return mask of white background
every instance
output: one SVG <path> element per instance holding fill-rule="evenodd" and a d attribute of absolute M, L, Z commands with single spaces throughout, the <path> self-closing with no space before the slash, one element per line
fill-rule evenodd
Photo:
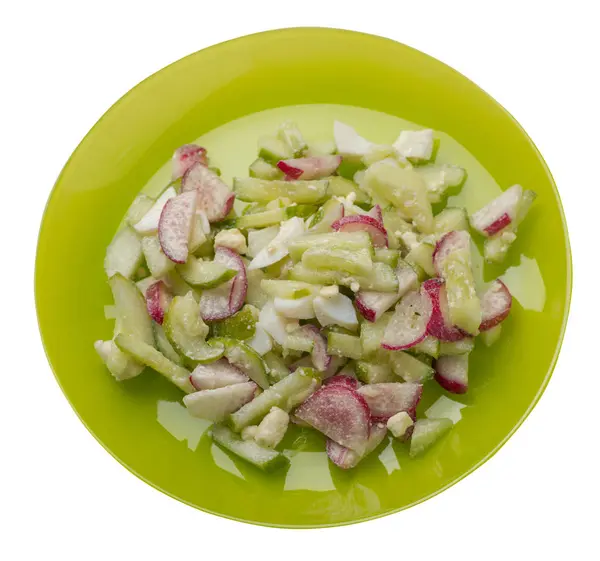
<path fill-rule="evenodd" d="M 304 0 L 300 2 L 251 1 L 135 2 L 122 1 L 82 2 L 56 0 L 49 2 L 3 2 L 0 11 L 0 138 L 3 167 L 1 214 L 3 316 L 0 419 L 0 558 L 7 561 L 26 559 L 164 559 L 191 558 L 302 559 L 306 557 L 360 559 L 369 556 L 415 559 L 556 559 L 598 559 L 598 403 L 597 252 L 600 175 L 598 171 L 600 93 L 596 84 L 600 46 L 593 0 L 496 2 L 372 0 L 361 3 Z M 575 279 L 570 322 L 557 369 L 540 403 L 509 443 L 484 466 L 445 493 L 408 511 L 356 526 L 304 532 L 267 529 L 237 523 L 199 512 L 169 498 L 137 479 L 108 455 L 79 422 L 53 379 L 39 340 L 33 301 L 33 268 L 37 230 L 50 189 L 63 164 L 86 132 L 113 102 L 146 76 L 187 54 L 223 40 L 266 29 L 307 25 L 331 26 L 361 30 L 397 39 L 443 60 L 475 81 L 512 112 L 532 137 L 547 160 L 562 194 L 573 247 Z"/>

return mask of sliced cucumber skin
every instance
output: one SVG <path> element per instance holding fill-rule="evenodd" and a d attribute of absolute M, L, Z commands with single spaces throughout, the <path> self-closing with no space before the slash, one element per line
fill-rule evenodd
<path fill-rule="evenodd" d="M 377 248 L 375 251 L 374 261 L 384 263 L 388 265 L 393 268 L 397 266 L 399 258 L 399 252 L 397 249 Z"/>
<path fill-rule="evenodd" d="M 327 270 L 331 269 L 344 271 L 352 275 L 366 276 L 372 272 L 373 264 L 369 251 L 365 249 L 352 250 L 320 248 L 316 248 L 311 248 L 304 252 L 302 256 L 302 263 L 309 268 L 320 270 Z"/>
<path fill-rule="evenodd" d="M 418 268 L 422 269 L 427 276 L 431 277 L 436 275 L 433 263 L 434 246 L 425 243 L 421 243 L 409 252 L 404 259 L 408 263 L 418 270 Z"/>
<path fill-rule="evenodd" d="M 178 365 L 182 365 L 182 361 L 181 357 L 173 347 L 169 341 L 163 329 L 162 325 L 153 322 L 154 337 L 157 349 L 163 354 L 170 360 Z"/>
<path fill-rule="evenodd" d="M 269 411 L 272 407 L 276 406 L 287 412 L 301 403 L 319 387 L 320 379 L 316 371 L 309 368 L 300 368 L 266 390 L 229 417 L 229 424 L 234 431 L 239 432 L 247 426 L 258 423 Z"/>
<path fill-rule="evenodd" d="M 447 207 L 434 217 L 434 232 L 437 234 L 442 234 L 447 232 L 456 230 L 457 231 L 464 230 L 468 231 L 469 227 L 467 213 L 464 208 L 454 207 Z"/>
<path fill-rule="evenodd" d="M 308 234 L 289 242 L 288 247 L 291 258 L 295 261 L 299 261 L 305 252 L 309 250 L 322 249 L 333 250 L 337 249 L 351 251 L 358 251 L 364 249 L 372 253 L 373 249 L 370 237 L 366 232 L 355 232 L 351 233 L 339 232 L 332 232 L 323 234 Z"/>
<path fill-rule="evenodd" d="M 331 331 L 327 335 L 327 350 L 328 354 L 359 360 L 364 357 L 360 337 Z"/>
<path fill-rule="evenodd" d="M 285 181 L 279 180 L 269 181 L 253 178 L 234 178 L 233 183 L 233 189 L 239 199 L 250 202 L 254 201 L 265 203 L 276 199 L 285 197 L 299 204 L 317 204 L 323 202 L 327 196 L 327 192 L 328 180 L 305 181 L 301 180 L 291 181 Z"/>
<path fill-rule="evenodd" d="M 366 384 L 372 384 L 392 382 L 398 381 L 398 379 L 390 367 L 386 362 L 382 362 L 372 363 L 374 362 L 357 361 L 355 367 L 355 371 L 358 379 Z"/>
<path fill-rule="evenodd" d="M 145 301 L 134 282 L 129 280 L 117 273 L 109 279 L 109 285 L 113 294 L 117 314 L 115 332 L 130 334 L 135 336 L 148 345 L 154 345 L 154 336 L 151 319 L 148 314 Z"/>
<path fill-rule="evenodd" d="M 249 176 L 260 179 L 269 180 L 283 179 L 284 175 L 282 171 L 262 158 L 258 158 L 249 166 Z"/>
<path fill-rule="evenodd" d="M 230 363 L 240 369 L 262 388 L 266 389 L 270 387 L 266 366 L 261 356 L 252 348 L 241 341 L 229 338 L 222 337 L 213 339 L 213 342 L 224 346 L 225 350 L 224 354 Z"/>
<path fill-rule="evenodd" d="M 290 371 L 287 367 L 284 361 L 276 354 L 272 352 L 268 352 L 263 358 L 267 366 L 268 370 L 268 374 L 270 381 L 274 384 L 280 381 L 289 375 Z"/>
<path fill-rule="evenodd" d="M 192 393 L 196 391 L 189 380 L 190 372 L 184 368 L 171 361 L 152 346 L 144 342 L 134 335 L 119 333 L 115 339 L 115 344 L 123 351 L 129 354 L 137 361 L 153 369 L 187 393 Z"/>
<path fill-rule="evenodd" d="M 473 338 L 467 338 L 454 342 L 440 342 L 440 356 L 449 356 L 461 354 L 467 354 L 473 350 L 475 344 Z M 483 336 L 483 332 L 481 335 Z"/>
<path fill-rule="evenodd" d="M 94 346 L 98 354 L 109 371 L 116 380 L 121 381 L 133 378 L 141 374 L 144 369 L 144 365 L 137 362 L 127 353 L 123 352 L 113 341 L 97 341 Z"/>
<path fill-rule="evenodd" d="M 258 140 L 258 146 L 259 150 L 258 157 L 274 165 L 278 163 L 278 161 L 293 158 L 294 152 L 288 143 L 281 139 L 273 136 L 266 136 Z"/>
<path fill-rule="evenodd" d="M 367 193 L 361 190 L 360 187 L 350 180 L 342 177 L 333 177 L 329 180 L 328 193 L 330 196 L 347 197 L 350 193 L 354 193 L 356 196 L 355 202 L 358 204 L 370 204 L 371 200 Z"/>
<path fill-rule="evenodd" d="M 411 439 L 409 455 L 413 458 L 422 454 L 434 444 L 438 440 L 452 428 L 453 423 L 450 419 L 444 418 L 439 419 L 419 419 L 415 424 Z"/>
<path fill-rule="evenodd" d="M 244 215 L 236 219 L 236 227 L 243 229 L 256 228 L 263 228 L 279 224 L 287 218 L 286 211 L 284 208 L 276 208 L 278 209 L 273 209 L 262 212 L 253 213 Z"/>
<path fill-rule="evenodd" d="M 214 425 L 211 430 L 211 435 L 214 442 L 239 457 L 247 461 L 266 472 L 270 472 L 284 467 L 288 465 L 289 461 L 287 457 L 281 453 L 267 448 L 262 447 L 252 440 L 245 441 L 227 427 L 223 425 Z"/>

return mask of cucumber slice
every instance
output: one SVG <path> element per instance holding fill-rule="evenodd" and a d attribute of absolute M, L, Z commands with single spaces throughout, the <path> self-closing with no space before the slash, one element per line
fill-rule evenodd
<path fill-rule="evenodd" d="M 360 336 L 363 352 L 367 357 L 380 349 L 385 329 L 390 320 L 393 315 L 393 312 L 386 312 L 379 318 L 377 322 L 373 323 L 366 321 L 361 324 Z"/>
<path fill-rule="evenodd" d="M 258 146 L 258 157 L 270 163 L 275 165 L 278 161 L 288 159 L 294 157 L 294 152 L 290 145 L 282 139 L 272 136 L 266 136 L 259 139 Z"/>
<path fill-rule="evenodd" d="M 291 121 L 286 121 L 279 126 L 277 133 L 277 137 L 287 144 L 292 151 L 294 157 L 298 157 L 302 155 L 302 152 L 308 147 L 301 132 L 296 124 Z"/>
<path fill-rule="evenodd" d="M 326 270 L 331 269 L 345 271 L 348 273 L 364 276 L 368 275 L 373 269 L 373 263 L 370 253 L 367 249 L 352 250 L 320 248 L 309 248 L 302 256 L 302 262 L 307 268 Z"/>
<path fill-rule="evenodd" d="M 243 229 L 254 228 L 264 228 L 269 226 L 278 225 L 287 218 L 286 209 L 282 208 L 277 208 L 260 212 L 247 214 L 236 219 L 236 227 Z"/>
<path fill-rule="evenodd" d="M 211 326 L 214 337 L 220 337 L 244 340 L 249 339 L 254 336 L 256 329 L 256 323 L 258 319 L 258 310 L 253 306 L 249 305 L 245 305 L 239 312 L 221 321 L 214 322 Z"/>
<path fill-rule="evenodd" d="M 119 274 L 126 278 L 131 278 L 142 263 L 143 258 L 141 241 L 133 230 L 129 226 L 119 230 L 108 247 L 104 262 L 104 267 L 106 275 L 110 278 L 117 274 Z"/>
<path fill-rule="evenodd" d="M 298 263 L 290 270 L 290 279 L 315 284 L 326 285 L 337 284 L 348 287 L 357 282 L 361 290 L 367 290 L 383 292 L 396 292 L 398 289 L 398 279 L 393 269 L 384 263 L 374 262 L 372 271 L 366 276 L 355 275 L 351 276 L 347 273 L 330 270 L 316 270 L 306 267 L 303 263 Z"/>
<path fill-rule="evenodd" d="M 463 230 L 467 231 L 469 227 L 467 214 L 465 208 L 453 207 L 447 207 L 434 217 L 434 232 L 437 234 L 441 234 L 452 231 L 459 231 Z"/>
<path fill-rule="evenodd" d="M 331 225 L 337 220 L 343 217 L 344 209 L 344 205 L 336 199 L 332 198 L 322 205 L 314 215 L 309 225 L 311 233 L 322 233 L 331 231 Z"/>
<path fill-rule="evenodd" d="M 297 330 L 297 331 L 289 333 L 285 341 L 284 346 L 285 349 L 299 351 L 308 353 L 312 352 L 314 345 L 314 339 L 303 334 L 302 330 Z"/>
<path fill-rule="evenodd" d="M 440 356 L 450 356 L 462 354 L 467 354 L 471 352 L 474 348 L 475 344 L 473 338 L 466 337 L 464 339 L 453 342 L 440 342 L 440 350 L 439 352 Z M 483 338 L 483 332 L 482 335 Z"/>
<path fill-rule="evenodd" d="M 327 191 L 329 196 L 346 197 L 351 193 L 355 193 L 355 204 L 371 204 L 371 199 L 368 194 L 361 190 L 359 186 L 352 181 L 341 177 L 330 177 Z"/>
<path fill-rule="evenodd" d="M 434 358 L 438 358 L 440 354 L 440 341 L 436 338 L 428 335 L 425 339 L 410 349 L 411 352 L 418 353 L 423 353 L 429 356 Z"/>
<path fill-rule="evenodd" d="M 330 331 L 327 335 L 327 354 L 359 360 L 363 358 L 363 351 L 361 343 L 361 339 L 357 336 L 349 335 Z"/>
<path fill-rule="evenodd" d="M 116 321 L 115 332 L 129 334 L 135 336 L 148 345 L 154 345 L 154 336 L 152 326 L 152 322 L 147 312 L 146 304 L 144 298 L 134 283 L 117 273 L 108 280 L 113 295 L 116 308 Z"/>
<path fill-rule="evenodd" d="M 140 194 L 134 199 L 125 216 L 125 221 L 128 225 L 132 226 L 140 221 L 143 216 L 148 212 L 153 205 L 155 201 L 146 195 Z"/>
<path fill-rule="evenodd" d="M 129 354 L 137 361 L 153 369 L 187 393 L 193 393 L 195 390 L 189 380 L 190 372 L 167 358 L 155 348 L 144 342 L 138 337 L 130 334 L 121 333 L 116 336 L 115 341 L 116 345 L 123 351 Z"/>
<path fill-rule="evenodd" d="M 391 249 L 397 249 L 403 246 L 401 239 L 401 234 L 409 232 L 413 232 L 412 226 L 400 216 L 398 212 L 394 209 L 392 210 L 385 210 L 383 213 L 383 220 L 384 226 L 388 234 L 388 244 Z"/>
<path fill-rule="evenodd" d="M 114 378 L 119 381 L 130 379 L 139 375 L 144 370 L 144 366 L 132 359 L 130 355 L 120 350 L 112 340 L 106 341 L 99 340 L 94 343 L 94 348 Z"/>
<path fill-rule="evenodd" d="M 435 373 L 434 369 L 428 365 L 407 353 L 402 351 L 394 351 L 389 353 L 389 358 L 391 367 L 394 373 L 402 378 L 406 382 L 410 382 L 423 383 L 433 377 Z"/>
<path fill-rule="evenodd" d="M 433 164 L 419 167 L 415 171 L 424 179 L 426 185 L 428 198 L 431 203 L 439 203 L 450 188 L 458 187 L 462 185 L 466 179 L 466 173 L 464 169 L 459 166 L 446 164 Z"/>
<path fill-rule="evenodd" d="M 434 246 L 426 243 L 420 243 L 412 249 L 411 249 L 404 259 L 418 271 L 419 268 L 423 270 L 427 276 L 435 276 L 436 272 L 434 268 L 433 261 Z"/>
<path fill-rule="evenodd" d="M 149 270 L 151 275 L 156 278 L 160 278 L 167 274 L 172 269 L 175 267 L 175 263 L 168 258 L 162 250 L 158 236 L 154 235 L 155 236 L 147 236 L 142 239 L 142 250 Z"/>
<path fill-rule="evenodd" d="M 213 389 L 200 390 L 185 396 L 182 401 L 192 416 L 214 422 L 222 422 L 232 413 L 248 402 L 254 397 L 257 387 L 254 382 L 244 382 Z"/>
<path fill-rule="evenodd" d="M 170 343 L 165 333 L 163 327 L 154 321 L 152 324 L 154 332 L 154 336 L 156 347 L 166 358 L 177 364 L 182 365 L 182 360 L 180 356 Z"/>
<path fill-rule="evenodd" d="M 419 419 L 415 424 L 411 439 L 409 455 L 415 457 L 421 454 L 431 447 L 434 443 L 452 428 L 453 423 L 450 419 L 444 418 L 439 419 Z"/>
<path fill-rule="evenodd" d="M 380 162 L 368 168 L 364 178 L 365 185 L 376 195 L 392 203 L 404 216 L 412 221 L 420 231 L 427 234 L 433 232 L 433 216 L 430 202 L 427 197 L 427 190 L 426 185 L 422 177 L 412 169 L 404 169 Z"/>
<path fill-rule="evenodd" d="M 250 177 L 267 180 L 272 180 L 283 179 L 284 175 L 279 169 L 262 158 L 257 158 L 249 167 L 249 173 Z"/>
<path fill-rule="evenodd" d="M 319 142 L 310 143 L 306 149 L 305 148 L 304 154 L 306 157 L 317 156 L 323 156 L 332 155 L 336 154 L 337 148 L 335 142 L 331 141 L 323 141 Z"/>
<path fill-rule="evenodd" d="M 480 335 L 484 344 L 488 347 L 492 346 L 501 336 L 502 326 L 500 323 L 492 328 L 481 333 Z"/>
<path fill-rule="evenodd" d="M 261 289 L 267 294 L 272 297 L 277 297 L 287 299 L 298 299 L 316 294 L 320 287 L 304 282 L 285 280 L 281 280 L 263 279 L 261 282 Z"/>
<path fill-rule="evenodd" d="M 356 174 L 361 171 L 367 169 L 364 163 L 361 158 L 356 158 L 344 157 L 340 165 L 337 170 L 337 174 L 343 178 L 349 180 L 353 180 Z"/>
<path fill-rule="evenodd" d="M 246 297 L 246 302 L 251 305 L 261 310 L 267 303 L 269 299 L 267 294 L 261 287 L 261 282 L 265 277 L 265 273 L 259 269 L 247 271 L 247 277 L 248 287 Z"/>
<path fill-rule="evenodd" d="M 237 197 L 244 201 L 268 202 L 275 199 L 284 197 L 299 204 L 316 204 L 326 200 L 328 180 L 305 181 L 301 180 L 293 181 L 284 181 L 278 180 L 272 181 L 268 181 L 255 178 L 234 178 L 233 183 L 233 188 Z"/>
<path fill-rule="evenodd" d="M 260 355 L 252 348 L 240 341 L 229 338 L 218 338 L 213 340 L 224 346 L 225 350 L 225 356 L 230 363 L 239 369 L 262 388 L 265 389 L 269 388 L 269 384 L 266 366 Z"/>
<path fill-rule="evenodd" d="M 191 292 L 184 296 L 177 296 L 173 299 L 165 315 L 163 326 L 168 339 L 181 355 L 193 361 L 203 363 L 216 361 L 224 355 L 224 346 L 212 341 L 208 344 L 205 340 L 209 330 L 208 326 L 201 319 L 198 305 Z"/>
<path fill-rule="evenodd" d="M 365 249 L 372 253 L 372 243 L 369 234 L 365 232 L 360 231 L 358 232 L 333 232 L 321 234 L 312 234 L 304 235 L 293 240 L 288 245 L 288 250 L 291 258 L 295 261 L 299 261 L 306 250 L 313 249 L 339 249 L 351 251 L 357 251 Z"/>
<path fill-rule="evenodd" d="M 268 374 L 270 381 L 274 384 L 278 382 L 289 375 L 290 372 L 285 363 L 278 355 L 272 352 L 268 352 L 263 358 L 267 366 Z"/>
<path fill-rule="evenodd" d="M 270 472 L 288 465 L 289 461 L 287 457 L 281 453 L 258 445 L 254 440 L 243 440 L 236 434 L 227 427 L 220 425 L 214 425 L 211 430 L 211 435 L 214 441 L 222 447 L 266 472 Z"/>
<path fill-rule="evenodd" d="M 444 277 L 446 290 L 450 322 L 468 333 L 475 335 L 478 333 L 481 322 L 481 305 L 475 289 L 475 284 L 471 264 L 470 245 L 469 247 L 453 250 L 441 263 L 442 275 Z"/>
<path fill-rule="evenodd" d="M 399 252 L 397 249 L 379 248 L 375 248 L 375 255 L 373 260 L 377 262 L 381 262 L 386 264 L 393 268 L 397 266 L 399 258 Z"/>
<path fill-rule="evenodd" d="M 191 285 L 204 289 L 217 287 L 233 278 L 237 273 L 237 271 L 229 268 L 222 264 L 204 260 L 189 256 L 185 264 L 177 266 L 177 270 L 183 279 Z"/>
<path fill-rule="evenodd" d="M 288 412 L 301 403 L 319 387 L 320 381 L 317 371 L 311 368 L 299 368 L 266 390 L 229 417 L 229 422 L 234 431 L 239 432 L 247 426 L 256 424 L 269 412 L 271 408 L 276 406 Z"/>
<path fill-rule="evenodd" d="M 394 382 L 399 381 L 387 362 L 385 361 L 375 363 L 371 362 L 358 361 L 355 366 L 355 371 L 359 380 L 366 384 L 372 384 Z"/>
<path fill-rule="evenodd" d="M 516 240 L 516 234 L 511 231 L 507 231 L 498 234 L 495 236 L 486 239 L 484 243 L 484 257 L 486 261 L 493 263 L 501 263 L 504 259 L 513 242 Z"/>

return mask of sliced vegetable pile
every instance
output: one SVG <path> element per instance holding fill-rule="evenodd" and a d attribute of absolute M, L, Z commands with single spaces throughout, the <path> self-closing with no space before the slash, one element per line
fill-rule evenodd
<path fill-rule="evenodd" d="M 316 429 L 326 437 L 328 458 L 342 469 L 352 468 L 377 447 L 388 433 L 409 443 L 411 457 L 423 452 L 452 427 L 452 416 L 417 419 L 416 410 L 426 383 L 432 378 L 448 392 L 460 394 L 468 391 L 468 357 L 479 333 L 489 346 L 500 336 L 501 324 L 511 310 L 511 294 L 501 280 L 494 281 L 483 295 L 476 292 L 471 259 L 471 230 L 484 237 L 485 258 L 498 263 L 505 257 L 536 195 L 515 185 L 468 218 L 465 209 L 449 207 L 434 215 L 431 207 L 462 186 L 467 172 L 458 166 L 434 163 L 435 145 L 433 130 L 402 131 L 393 146 L 376 145 L 359 136 L 353 128 L 337 121 L 334 126 L 335 143 L 307 145 L 296 125 L 285 122 L 274 135 L 259 140 L 259 157 L 250 167 L 250 177 L 234 179 L 232 190 L 209 165 L 207 150 L 197 145 L 183 145 L 173 155 L 173 181 L 157 199 L 139 195 L 125 216 L 124 224 L 108 248 L 104 266 L 114 298 L 115 331 L 113 340 L 95 342 L 97 352 L 117 381 L 136 377 L 148 365 L 187 393 L 182 400 L 192 415 L 215 422 L 211 437 L 220 445 L 264 470 L 286 465 L 287 457 L 277 450 L 291 422 Z"/>

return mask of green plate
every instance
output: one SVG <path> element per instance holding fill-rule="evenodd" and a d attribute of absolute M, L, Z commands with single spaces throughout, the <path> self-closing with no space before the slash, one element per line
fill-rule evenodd
<path fill-rule="evenodd" d="M 35 278 L 37 309 L 41 333 L 50 364 L 67 398 L 92 434 L 121 463 L 152 486 L 188 504 L 219 515 L 253 523 L 292 527 L 315 527 L 351 523 L 398 511 L 427 499 L 463 478 L 497 451 L 529 414 L 548 382 L 558 354 L 567 318 L 571 286 L 571 261 L 565 221 L 559 197 L 548 168 L 526 133 L 500 105 L 461 74 L 424 54 L 390 40 L 347 31 L 308 28 L 273 31 L 238 39 L 198 52 L 156 73 L 128 93 L 101 118 L 71 156 L 52 191 L 40 231 Z M 346 120 L 373 141 L 390 143 L 403 126 L 428 126 L 438 131 L 442 141 L 438 160 L 465 164 L 470 175 L 462 193 L 450 201 L 473 209 L 516 181 L 540 194 L 504 267 L 481 267 L 484 281 L 503 275 L 516 297 L 512 315 L 505 323 L 503 338 L 493 348 L 477 348 L 472 356 L 470 393 L 456 399 L 467 405 L 453 431 L 420 459 L 410 460 L 403 444 L 387 442 L 354 471 L 344 472 L 328 464 L 320 436 L 298 428 L 285 438 L 292 457 L 290 470 L 266 476 L 212 444 L 206 433 L 207 423 L 190 418 L 180 403 L 181 393 L 150 370 L 134 380 L 117 384 L 102 366 L 91 344 L 97 339 L 111 337 L 112 323 L 104 319 L 103 307 L 112 301 L 103 271 L 104 252 L 129 204 L 140 190 L 157 191 L 169 177 L 166 165 L 175 147 L 199 137 L 228 180 L 234 174 L 245 174 L 256 153 L 256 138 L 286 118 L 296 119 L 311 139 L 330 139 L 333 119 Z M 427 387 L 420 413 L 441 393 L 434 383 Z"/>

